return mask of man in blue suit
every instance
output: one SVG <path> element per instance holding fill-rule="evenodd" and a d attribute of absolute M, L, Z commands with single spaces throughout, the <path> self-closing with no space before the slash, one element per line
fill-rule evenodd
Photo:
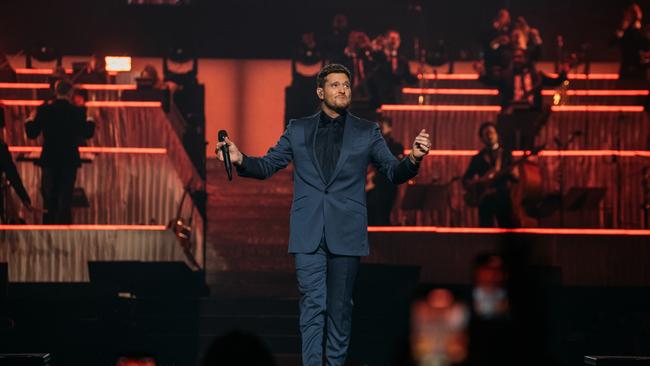
<path fill-rule="evenodd" d="M 414 141 L 411 154 L 398 162 L 387 146 L 376 124 L 359 118 L 348 112 L 351 100 L 350 71 L 340 64 L 328 64 L 318 73 L 316 94 L 321 101 L 321 111 L 312 116 L 291 120 L 277 143 L 264 157 L 252 158 L 242 154 L 231 140 L 217 144 L 218 158 L 224 160 L 219 149 L 226 143 L 239 176 L 264 180 L 294 161 L 294 195 L 290 219 L 289 253 L 294 254 L 300 295 L 300 328 L 302 336 L 302 348 L 303 366 L 322 366 L 324 343 L 327 366 L 341 365 L 345 363 L 350 338 L 353 290 L 360 257 L 368 255 L 367 217 L 365 188 L 367 168 L 370 162 L 394 184 L 403 183 L 416 176 L 421 159 L 426 155 L 431 145 L 428 134 L 423 129 Z"/>

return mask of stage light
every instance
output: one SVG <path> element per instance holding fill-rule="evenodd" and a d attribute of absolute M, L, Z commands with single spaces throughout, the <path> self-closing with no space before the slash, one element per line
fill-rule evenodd
<path fill-rule="evenodd" d="M 127 72 L 131 71 L 132 59 L 128 56 L 105 56 L 106 71 L 113 72 Z"/>

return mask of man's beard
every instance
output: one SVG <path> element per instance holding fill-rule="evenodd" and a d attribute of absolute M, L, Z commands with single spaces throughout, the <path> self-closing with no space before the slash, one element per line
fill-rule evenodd
<path fill-rule="evenodd" d="M 346 112 L 350 105 L 350 102 L 348 102 L 343 106 L 338 106 L 331 104 L 326 100 L 324 98 L 323 102 L 328 108 L 333 110 L 340 114 L 343 112 Z"/>

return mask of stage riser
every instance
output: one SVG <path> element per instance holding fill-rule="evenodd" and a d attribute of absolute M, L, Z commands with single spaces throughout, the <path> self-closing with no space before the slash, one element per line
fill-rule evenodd
<path fill-rule="evenodd" d="M 609 156 L 603 157 L 540 157 L 532 160 L 539 164 L 542 180 L 542 190 L 546 196 L 560 191 L 560 173 L 564 178 L 563 190 L 565 194 L 573 187 L 605 187 L 607 191 L 598 211 L 598 224 L 602 227 L 643 228 L 643 214 L 640 206 L 644 199 L 643 170 L 650 165 L 650 158 L 634 157 L 622 157 L 617 160 Z M 408 186 L 400 185 L 398 197 L 393 212 L 393 222 L 398 223 L 406 222 L 413 225 L 460 226 L 478 227 L 478 210 L 467 206 L 464 200 L 464 191 L 459 180 L 447 186 L 450 197 L 449 206 L 441 201 L 439 215 L 433 218 L 430 211 L 420 213 L 413 222 L 414 213 L 399 209 Z M 423 162 L 418 175 L 413 181 L 418 184 L 448 184 L 453 178 L 462 176 L 469 165 L 471 156 L 429 156 Z M 541 222 L 541 226 L 552 227 L 560 226 L 558 213 Z M 566 226 L 581 227 L 576 220 L 575 213 L 567 212 Z"/>
<path fill-rule="evenodd" d="M 0 262 L 8 262 L 9 282 L 89 282 L 88 261 L 145 261 L 149 262 L 172 261 L 185 262 L 185 255 L 174 234 L 170 231 L 138 231 L 134 230 L 122 231 L 65 230 L 39 231 L 19 230 L 21 231 L 0 231 Z"/>
<path fill-rule="evenodd" d="M 83 188 L 89 201 L 90 207 L 86 208 L 81 207 L 73 209 L 73 222 L 77 224 L 152 224 L 165 225 L 175 216 L 183 194 L 183 185 L 167 155 L 98 154 L 89 156 L 93 162 L 82 164 L 77 174 L 76 187 Z M 41 169 L 30 161 L 22 162 L 18 161 L 17 165 L 22 179 L 35 207 L 44 207 L 41 193 Z M 28 223 L 41 223 L 41 214 L 34 214 L 26 217 Z M 189 199 L 184 204 L 186 217 L 191 211 Z"/>
<path fill-rule="evenodd" d="M 421 266 L 421 283 L 470 284 L 472 280 L 472 265 L 479 254 L 503 252 L 504 248 L 515 249 L 526 256 L 517 257 L 520 264 L 541 267 L 559 267 L 562 286 L 602 286 L 607 287 L 650 286 L 650 271 L 646 264 L 650 249 L 650 238 L 629 236 L 548 235 L 517 235 L 461 234 L 407 233 L 370 232 L 370 256 L 363 258 L 362 263 Z M 286 247 L 278 247 L 273 250 L 258 245 L 247 249 L 246 256 L 239 255 L 231 248 L 232 258 L 227 259 L 238 264 L 227 271 L 268 271 L 291 274 L 294 270 L 292 256 L 286 253 Z M 264 264 L 262 257 L 270 258 Z M 216 283 L 211 286 L 224 286 Z"/>
<path fill-rule="evenodd" d="M 646 113 L 592 112 L 553 112 L 546 126 L 542 128 L 535 142 L 539 145 L 546 144 L 546 148 L 553 149 L 557 148 L 553 138 L 558 137 L 564 142 L 573 131 L 582 131 L 582 136 L 576 138 L 568 149 L 614 149 L 643 150 L 648 149 L 650 132 L 650 122 Z M 388 111 L 383 112 L 393 119 L 393 137 L 408 148 L 421 129 L 427 129 L 432 135 L 432 149 L 479 149 L 482 145 L 479 139 L 478 130 L 481 123 L 485 121 L 496 121 L 497 112 L 467 111 Z"/>
<path fill-rule="evenodd" d="M 420 281 L 427 283 L 468 284 L 472 283 L 472 266 L 477 256 L 486 253 L 501 253 L 511 257 L 517 266 L 558 267 L 561 274 L 561 286 L 600 286 L 607 287 L 650 286 L 650 269 L 647 265 L 647 259 L 650 255 L 650 238 L 646 236 L 533 235 L 447 234 L 425 233 L 370 233 L 371 256 L 363 261 L 367 263 L 381 263 L 397 265 L 418 265 L 422 267 Z"/>

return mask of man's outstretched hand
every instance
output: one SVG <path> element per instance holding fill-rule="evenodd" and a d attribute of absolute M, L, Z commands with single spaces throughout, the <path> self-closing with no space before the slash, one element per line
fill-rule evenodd
<path fill-rule="evenodd" d="M 424 128 L 422 129 L 414 141 L 411 153 L 409 156 L 412 162 L 416 163 L 422 160 L 423 157 L 428 153 L 431 146 L 431 142 L 429 139 L 429 135 Z"/>
<path fill-rule="evenodd" d="M 227 144 L 230 155 L 231 162 L 235 165 L 241 165 L 243 160 L 243 156 L 237 147 L 234 142 L 230 141 L 227 136 L 223 142 L 218 142 L 215 150 L 217 157 L 220 161 L 224 161 L 223 153 L 220 148 Z"/>

